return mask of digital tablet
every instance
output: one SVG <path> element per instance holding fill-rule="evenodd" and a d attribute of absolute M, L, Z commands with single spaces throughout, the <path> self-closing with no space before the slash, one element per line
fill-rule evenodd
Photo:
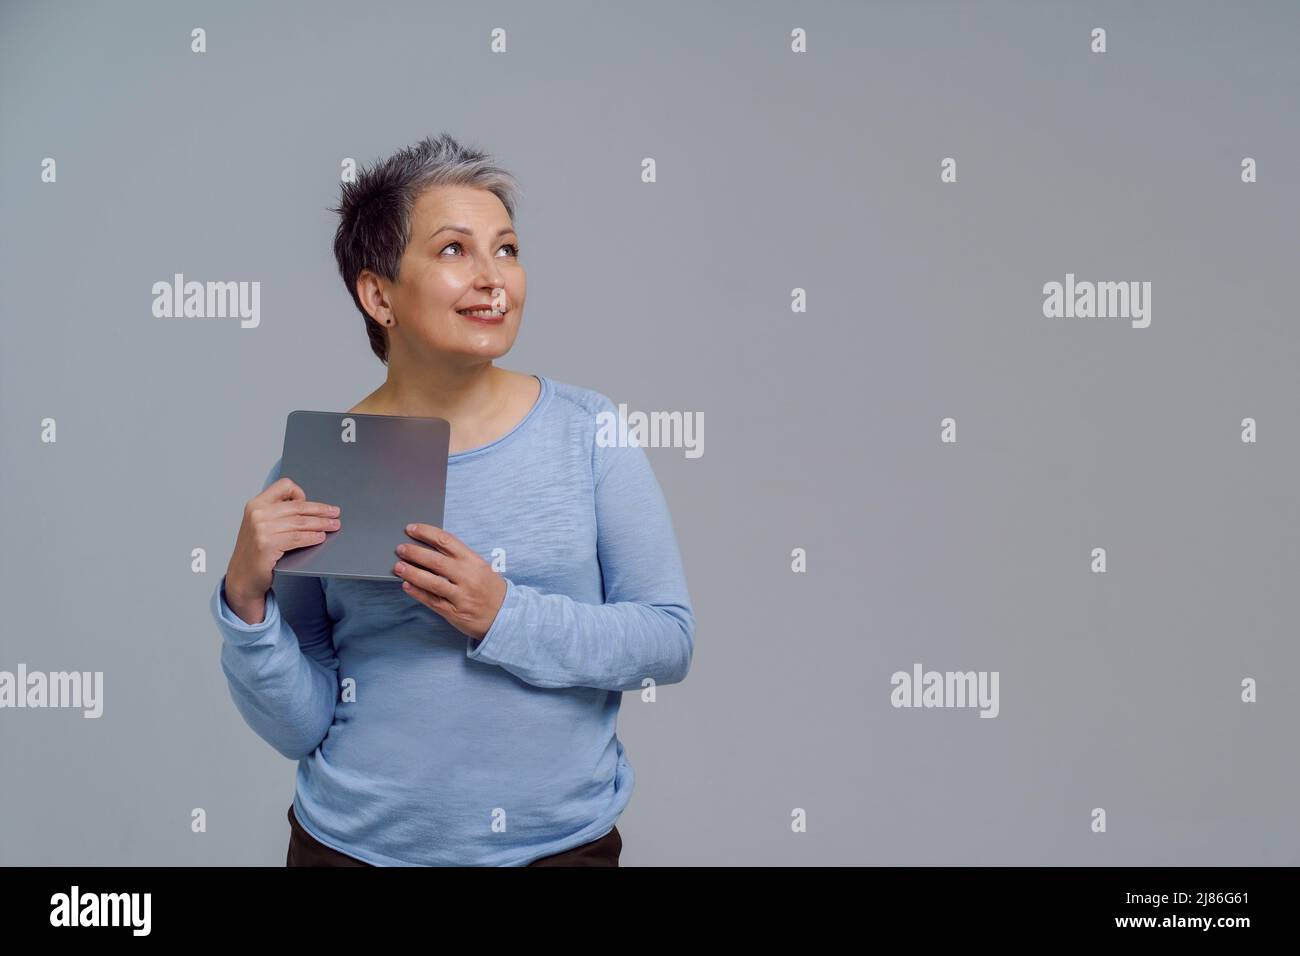
<path fill-rule="evenodd" d="M 286 552 L 273 569 L 279 574 L 400 581 L 392 569 L 399 558 L 395 550 L 400 543 L 415 541 L 404 531 L 408 522 L 442 526 L 451 428 L 446 419 L 298 410 L 288 415 L 279 474 L 301 486 L 308 500 L 339 506 L 340 530 L 326 533 L 326 540 L 319 544 Z"/>

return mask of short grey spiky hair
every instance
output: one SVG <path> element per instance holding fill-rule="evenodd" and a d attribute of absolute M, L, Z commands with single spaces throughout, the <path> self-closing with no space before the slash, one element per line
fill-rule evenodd
<path fill-rule="evenodd" d="M 440 185 L 466 185 L 490 190 L 502 201 L 513 224 L 517 198 L 521 191 L 518 181 L 482 150 L 462 145 L 445 132 L 436 137 L 427 138 L 359 171 L 355 182 L 342 184 L 340 204 L 331 210 L 341 216 L 334 239 L 334 252 L 340 274 L 364 319 L 371 349 L 385 365 L 389 359 L 387 330 L 367 314 L 356 291 L 357 277 L 364 268 L 395 282 L 398 278 L 401 259 L 410 239 L 411 215 L 416 198 L 427 188 Z"/>

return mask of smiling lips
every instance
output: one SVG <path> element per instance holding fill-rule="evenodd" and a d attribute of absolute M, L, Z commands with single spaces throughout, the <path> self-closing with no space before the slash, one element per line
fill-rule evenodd
<path fill-rule="evenodd" d="M 485 321 L 492 322 L 499 321 L 504 317 L 506 310 L 496 310 L 490 305 L 485 305 L 461 310 L 457 310 L 459 314 L 476 321 Z"/>

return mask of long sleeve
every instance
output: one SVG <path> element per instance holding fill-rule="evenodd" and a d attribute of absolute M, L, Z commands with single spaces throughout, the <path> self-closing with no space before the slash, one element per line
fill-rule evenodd
<path fill-rule="evenodd" d="M 339 693 L 338 660 L 334 652 L 332 627 L 319 577 L 277 575 L 266 595 L 263 621 L 248 625 L 231 610 L 225 599 L 225 575 L 211 597 L 211 609 L 223 639 L 221 660 L 234 704 L 250 727 L 281 754 L 296 761 L 310 755 L 323 740 L 333 722 Z M 278 478 L 278 460 L 262 488 Z"/>
<path fill-rule="evenodd" d="M 550 688 L 581 686 L 615 691 L 638 690 L 647 677 L 659 685 L 683 681 L 693 657 L 695 619 L 668 507 L 643 448 L 631 445 L 594 451 L 597 551 L 604 587 L 605 604 L 593 605 L 511 581 L 508 577 L 505 599 L 489 631 L 478 641 L 467 637 L 467 658 L 499 666 L 532 685 Z"/>

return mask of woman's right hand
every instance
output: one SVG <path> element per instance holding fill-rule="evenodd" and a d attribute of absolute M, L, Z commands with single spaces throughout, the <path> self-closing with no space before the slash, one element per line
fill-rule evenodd
<path fill-rule="evenodd" d="M 261 623 L 265 609 L 265 596 L 272 583 L 274 566 L 287 551 L 319 544 L 325 540 L 326 532 L 339 530 L 339 507 L 307 500 L 304 491 L 288 477 L 282 477 L 247 502 L 234 550 L 225 576 L 225 594 L 227 605 L 248 624 Z"/>

